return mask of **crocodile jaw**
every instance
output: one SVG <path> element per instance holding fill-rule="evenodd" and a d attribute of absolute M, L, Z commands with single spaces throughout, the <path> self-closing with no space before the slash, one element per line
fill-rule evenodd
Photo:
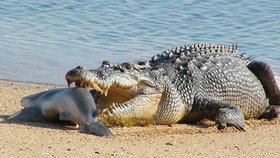
<path fill-rule="evenodd" d="M 129 72 L 129 73 L 116 72 L 112 70 L 111 72 L 112 72 L 110 76 L 104 76 L 109 73 L 107 72 L 102 72 L 102 70 L 86 70 L 83 66 L 79 66 L 74 69 L 66 73 L 65 78 L 67 80 L 68 88 L 73 82 L 78 86 L 88 88 L 90 87 L 98 91 L 106 96 L 108 95 L 108 92 L 111 87 L 115 87 L 123 89 L 129 89 L 134 88 L 140 86 L 155 87 L 154 83 L 148 78 L 144 76 L 137 72 L 138 73 L 133 73 Z"/>
<path fill-rule="evenodd" d="M 117 75 L 112 75 L 106 78 L 105 77 L 101 78 L 99 70 L 86 70 L 82 67 L 77 67 L 67 73 L 65 77 L 67 81 L 69 87 L 74 82 L 78 86 L 87 88 L 91 87 L 95 90 L 98 96 L 96 100 L 96 105 L 98 109 L 102 109 L 104 111 L 99 115 L 99 120 L 103 122 L 108 126 L 124 126 L 145 125 L 154 123 L 153 116 L 155 114 L 159 104 L 161 96 L 161 93 L 157 90 L 155 85 L 148 78 L 130 75 L 129 73 L 125 74 L 121 73 L 117 73 Z"/>
<path fill-rule="evenodd" d="M 113 103 L 107 108 L 103 110 L 103 111 L 98 118 L 98 120 L 102 122 L 107 126 L 109 127 L 114 126 L 144 126 L 152 124 L 155 124 L 154 119 L 154 114 L 156 113 L 161 98 L 161 94 L 151 94 L 147 95 L 139 95 L 125 102 L 121 103 Z M 99 105 L 100 100 L 97 101 L 97 106 L 101 106 Z"/>

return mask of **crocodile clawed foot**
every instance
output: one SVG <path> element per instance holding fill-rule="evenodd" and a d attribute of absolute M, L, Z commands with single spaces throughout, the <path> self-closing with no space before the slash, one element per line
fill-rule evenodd
<path fill-rule="evenodd" d="M 280 116 L 280 106 L 278 105 L 270 105 L 272 106 L 268 108 L 270 109 L 265 110 L 267 111 L 263 113 L 258 119 L 263 119 L 272 120 L 276 118 L 279 118 Z"/>
<path fill-rule="evenodd" d="M 244 127 L 245 125 L 245 123 L 243 115 L 239 109 L 235 108 L 220 108 L 218 112 L 215 119 L 216 124 L 218 129 L 220 130 L 225 128 L 229 126 L 233 126 L 240 131 L 245 131 Z"/>
<path fill-rule="evenodd" d="M 92 123 L 87 123 L 84 125 L 80 127 L 79 126 L 79 130 L 82 134 L 83 133 L 91 134 L 99 136 L 103 136 L 107 137 L 112 138 L 114 137 L 110 130 L 102 123 L 100 122 L 90 122 Z"/>
<path fill-rule="evenodd" d="M 280 106 L 272 106 L 270 113 L 271 117 L 271 119 L 275 118 L 279 118 L 280 114 Z"/>
<path fill-rule="evenodd" d="M 280 114 L 280 106 L 278 105 L 272 105 L 270 110 L 267 115 L 267 118 L 265 119 L 271 120 L 275 118 L 279 118 Z"/>

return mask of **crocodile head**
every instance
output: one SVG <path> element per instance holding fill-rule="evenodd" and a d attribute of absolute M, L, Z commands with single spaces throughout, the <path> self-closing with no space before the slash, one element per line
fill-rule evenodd
<path fill-rule="evenodd" d="M 103 62 L 102 66 L 99 68 L 91 70 L 87 70 L 83 67 L 79 66 L 71 70 L 65 75 L 69 88 L 72 83 L 74 83 L 78 86 L 89 88 L 93 88 L 94 90 L 95 99 L 97 108 L 103 111 L 99 116 L 99 120 L 103 122 L 108 126 L 113 125 L 127 126 L 140 125 L 153 124 L 153 116 L 157 110 L 162 93 L 160 91 L 153 81 L 145 71 L 134 64 L 124 63 L 119 65 L 115 65 L 108 62 Z"/>

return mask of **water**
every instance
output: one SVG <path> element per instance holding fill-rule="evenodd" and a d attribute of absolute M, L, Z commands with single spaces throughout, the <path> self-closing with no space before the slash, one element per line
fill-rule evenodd
<path fill-rule="evenodd" d="M 238 43 L 239 49 L 259 59 L 270 63 L 275 71 L 280 72 L 280 1 L 276 0 L 267 1 L 261 0 L 242 0 L 238 1 L 206 0 L 202 1 L 188 0 L 179 0 L 167 1 L 157 0 L 147 1 L 121 0 L 117 1 L 89 0 L 63 0 L 55 2 L 44 0 L 37 1 L 29 0 L 1 0 L 0 6 L 0 78 L 23 81 L 65 84 L 64 77 L 65 73 L 78 65 L 82 65 L 87 68 L 97 68 L 103 60 L 109 60 L 115 62 L 149 59 L 152 55 L 159 53 L 164 50 L 188 43 L 201 42 Z"/>

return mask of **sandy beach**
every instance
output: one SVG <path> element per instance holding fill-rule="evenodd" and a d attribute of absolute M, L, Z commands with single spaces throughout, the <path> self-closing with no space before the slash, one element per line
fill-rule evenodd
<path fill-rule="evenodd" d="M 222 157 L 280 157 L 279 153 L 280 145 L 280 119 L 270 121 L 262 120 L 252 120 L 246 121 L 246 132 L 240 132 L 232 128 L 221 131 L 217 130 L 211 121 L 205 121 L 201 124 L 196 125 L 178 124 L 171 126 L 162 126 L 110 128 L 115 137 L 114 139 L 104 138 L 80 133 L 73 127 L 50 123 L 43 123 L 29 122 L 17 124 L 5 121 L 8 116 L 21 109 L 20 100 L 24 96 L 57 87 L 53 85 L 33 84 L 8 81 L 0 81 L 0 138 L 0 157 L 144 157 Z"/>

